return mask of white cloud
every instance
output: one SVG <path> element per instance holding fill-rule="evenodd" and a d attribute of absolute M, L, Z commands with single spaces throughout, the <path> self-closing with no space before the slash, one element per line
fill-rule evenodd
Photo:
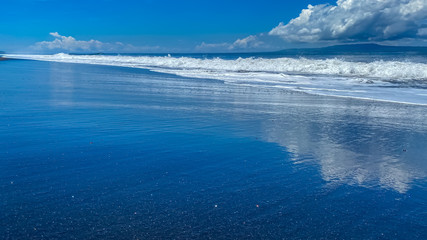
<path fill-rule="evenodd" d="M 217 52 L 236 51 L 260 49 L 264 49 L 268 47 L 262 39 L 265 35 L 263 34 L 260 34 L 256 35 L 251 35 L 247 37 L 240 39 L 235 40 L 233 43 L 207 43 L 203 42 L 195 48 L 195 49 L 199 51 L 210 52 Z"/>
<path fill-rule="evenodd" d="M 422 28 L 418 30 L 417 35 L 423 37 L 427 37 L 427 28 Z"/>
<path fill-rule="evenodd" d="M 84 41 L 80 41 L 70 36 L 61 36 L 58 32 L 54 32 L 49 34 L 55 38 L 53 41 L 44 41 L 36 43 L 33 48 L 37 50 L 54 50 L 77 51 L 98 51 L 105 48 L 105 44 L 101 42 L 96 40 Z"/>
<path fill-rule="evenodd" d="M 201 44 L 196 46 L 195 49 L 199 51 L 207 52 L 214 51 L 212 52 L 220 51 L 224 51 L 224 50 L 229 48 L 230 46 L 230 44 L 228 43 L 208 43 L 202 42 Z"/>
<path fill-rule="evenodd" d="M 120 42 L 112 43 L 106 43 L 96 40 L 91 40 L 87 41 L 77 40 L 71 36 L 62 36 L 57 32 L 53 32 L 49 34 L 56 39 L 52 41 L 44 41 L 35 43 L 31 48 L 36 51 L 43 52 L 60 52 L 58 51 L 67 52 L 130 52 L 136 52 L 153 51 L 160 50 L 160 47 L 156 46 L 147 46 L 137 47 L 130 44 L 125 44 Z"/>
<path fill-rule="evenodd" d="M 233 44 L 229 46 L 229 49 L 251 49 L 260 47 L 263 43 L 258 37 L 254 35 L 251 35 L 247 37 L 242 39 L 237 39 Z"/>
<path fill-rule="evenodd" d="M 372 40 L 377 41 L 392 40 L 425 36 L 425 30 L 419 29 L 425 27 L 427 16 L 427 0 L 338 0 L 336 5 L 323 4 L 314 6 L 309 5 L 307 9 L 303 9 L 299 16 L 286 24 L 281 23 L 269 32 L 269 35 L 279 36 L 288 41 L 295 42 L 338 41 L 368 41 Z"/>

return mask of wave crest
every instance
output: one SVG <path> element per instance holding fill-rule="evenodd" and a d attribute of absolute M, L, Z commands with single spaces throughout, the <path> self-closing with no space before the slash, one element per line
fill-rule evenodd
<path fill-rule="evenodd" d="M 261 87 L 277 87 L 323 95 L 370 99 L 388 101 L 421 104 L 427 104 L 427 64 L 422 62 L 398 61 L 389 61 L 383 60 L 367 62 L 349 61 L 337 58 L 324 59 L 292 58 L 239 58 L 235 59 L 179 57 L 165 56 L 122 56 L 100 55 L 72 55 L 62 53 L 54 55 L 10 55 L 16 58 L 49 61 L 119 66 L 149 69 L 153 71 L 175 74 L 186 77 L 218 79 L 230 84 L 243 84 Z"/>
<path fill-rule="evenodd" d="M 245 72 L 260 72 L 311 75 L 327 75 L 349 77 L 353 77 L 376 78 L 390 80 L 427 80 L 427 64 L 401 61 L 390 61 L 356 62 L 346 61 L 338 58 L 326 59 L 325 60 L 301 58 L 276 58 L 272 59 L 260 58 L 240 58 L 233 60 L 228 60 L 219 58 L 207 59 L 203 59 L 187 57 L 155 56 L 117 56 L 95 55 L 71 55 L 60 53 L 53 55 L 21 55 L 18 57 L 38 60 L 68 62 L 110 65 L 130 67 L 134 67 L 149 68 L 153 67 L 158 68 L 193 69 L 214 71 Z"/>

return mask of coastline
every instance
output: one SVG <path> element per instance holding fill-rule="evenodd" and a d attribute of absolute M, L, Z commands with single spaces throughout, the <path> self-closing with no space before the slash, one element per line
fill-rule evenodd
<path fill-rule="evenodd" d="M 279 88 L 316 95 L 369 100 L 412 105 L 427 105 L 427 95 L 425 91 L 427 87 L 427 64 L 418 62 L 408 62 L 406 58 L 390 60 L 388 55 L 384 60 L 367 61 L 369 60 L 352 59 L 322 58 L 276 58 L 270 59 L 263 55 L 258 55 L 253 58 L 243 58 L 233 59 L 226 55 L 221 58 L 206 58 L 202 56 L 172 56 L 123 55 L 118 56 L 108 55 L 78 55 L 57 54 L 53 55 L 5 55 L 14 59 L 24 59 L 53 62 L 99 65 L 147 69 L 151 71 L 192 78 L 219 80 L 231 85 L 245 85 L 260 88 Z"/>

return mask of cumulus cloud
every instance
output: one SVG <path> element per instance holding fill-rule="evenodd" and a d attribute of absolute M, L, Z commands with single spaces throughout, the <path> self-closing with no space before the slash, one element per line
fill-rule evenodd
<path fill-rule="evenodd" d="M 34 49 L 39 50 L 56 50 L 56 49 L 68 51 L 98 51 L 104 48 L 105 44 L 101 42 L 96 40 L 84 41 L 80 41 L 70 36 L 62 36 L 57 32 L 53 32 L 49 34 L 56 39 L 52 41 L 45 41 L 39 42 L 34 45 Z"/>
<path fill-rule="evenodd" d="M 62 36 L 57 32 L 53 32 L 49 34 L 55 39 L 52 41 L 44 41 L 35 43 L 31 48 L 36 51 L 43 52 L 56 52 L 60 51 L 71 52 L 130 52 L 153 51 L 161 49 L 157 46 L 152 47 L 150 46 L 137 47 L 130 44 L 125 44 L 120 42 L 112 43 L 106 43 L 93 39 L 88 41 L 78 40 L 71 36 Z"/>
<path fill-rule="evenodd" d="M 229 45 L 229 49 L 245 49 L 250 48 L 248 49 L 260 47 L 263 43 L 258 37 L 254 35 L 251 35 L 247 37 L 242 39 L 237 39 L 230 47 Z"/>
<path fill-rule="evenodd" d="M 202 42 L 200 45 L 196 46 L 196 50 L 201 51 L 211 52 L 226 51 L 252 50 L 257 49 L 262 49 L 267 47 L 267 46 L 262 38 L 266 35 L 263 34 L 258 34 L 260 35 L 251 35 L 247 37 L 240 39 L 235 40 L 233 43 L 208 43 Z"/>
<path fill-rule="evenodd" d="M 427 37 L 427 28 L 422 28 L 418 30 L 417 35 L 421 37 Z"/>
<path fill-rule="evenodd" d="M 231 46 L 230 45 L 229 43 L 208 43 L 202 42 L 201 44 L 196 46 L 195 49 L 199 51 L 208 51 L 206 52 L 213 51 L 220 51 L 226 49 L 227 49 Z"/>
<path fill-rule="evenodd" d="M 300 13 L 299 17 L 293 19 L 287 24 L 281 23 L 269 32 L 269 35 L 278 36 L 288 41 L 296 42 L 337 41 L 376 41 L 395 40 L 407 38 L 427 37 L 426 31 L 427 15 L 427 0 L 338 0 L 336 5 L 323 4 L 314 6 L 310 5 Z"/>

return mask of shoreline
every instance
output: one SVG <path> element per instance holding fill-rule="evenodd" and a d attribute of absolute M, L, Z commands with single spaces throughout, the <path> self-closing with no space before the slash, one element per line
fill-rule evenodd
<path fill-rule="evenodd" d="M 323 92 L 314 92 L 307 89 L 303 89 L 304 86 L 297 87 L 290 85 L 269 85 L 243 84 L 243 85 L 255 87 L 264 87 L 284 89 L 294 92 L 300 92 L 312 95 L 331 97 L 335 98 L 354 99 L 365 101 L 380 102 L 387 103 L 408 105 L 415 106 L 427 106 L 427 102 L 417 101 L 411 101 L 407 99 L 403 100 L 398 100 L 383 98 L 376 98 L 375 95 L 367 96 L 341 95 L 332 93 L 328 94 Z M 167 69 L 161 69 L 153 67 L 147 66 L 121 65 L 116 65 L 111 63 L 91 62 L 65 61 L 60 61 L 48 59 L 16 58 L 13 56 L 8 58 L 0 58 L 0 60 L 30 60 L 50 62 L 66 63 L 91 65 L 106 66 L 117 67 L 143 69 L 159 73 L 168 74 L 180 77 L 192 77 L 185 74 L 174 72 L 167 71 Z M 196 78 L 202 79 L 206 79 L 223 81 L 225 83 L 227 82 L 226 78 L 217 77 L 213 76 L 202 76 Z"/>

